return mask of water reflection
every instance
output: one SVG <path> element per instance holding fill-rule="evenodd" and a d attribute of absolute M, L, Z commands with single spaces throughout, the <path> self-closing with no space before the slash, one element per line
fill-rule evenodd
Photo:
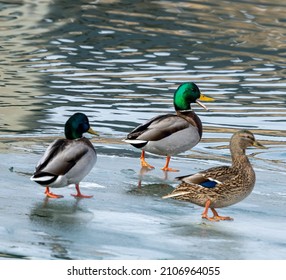
<path fill-rule="evenodd" d="M 83 225 L 83 223 L 88 223 L 93 218 L 93 214 L 85 210 L 84 212 L 79 205 L 79 200 L 75 199 L 73 204 L 69 201 L 54 201 L 48 198 L 45 198 L 42 203 L 36 203 L 32 209 L 30 213 L 30 219 L 34 222 L 41 224 L 43 226 L 59 228 L 63 230 L 69 231 L 74 229 Z"/>
<path fill-rule="evenodd" d="M 48 198 L 46 198 L 40 203 L 36 203 L 32 208 L 29 215 L 31 222 L 36 225 L 37 228 L 41 229 L 38 233 L 34 231 L 33 237 L 37 243 L 37 247 L 42 248 L 42 250 L 49 252 L 50 256 L 44 256 L 47 258 L 72 259 L 70 252 L 72 246 L 77 242 L 77 238 L 71 242 L 72 236 L 79 236 L 86 226 L 93 218 L 93 213 L 82 209 L 79 205 L 79 200 L 74 200 L 73 204 L 69 201 L 52 201 Z"/>
<path fill-rule="evenodd" d="M 235 259 L 244 259 L 244 251 L 245 241 L 243 237 L 238 233 L 228 228 L 227 226 L 220 228 L 215 225 L 210 225 L 204 222 L 200 223 L 190 223 L 191 218 L 192 219 L 191 215 L 187 218 L 185 217 L 171 223 L 171 231 L 178 236 L 183 240 L 188 240 L 192 243 L 188 250 L 189 258 L 196 259 L 197 254 L 201 254 L 202 259 L 225 259 L 226 253 L 227 251 L 229 255 L 235 256 Z M 216 249 L 217 243 L 222 244 L 220 252 Z"/>
<path fill-rule="evenodd" d="M 247 2 L 235 1 L 229 6 L 225 2 L 211 3 L 205 1 L 198 3 L 163 1 L 148 1 L 137 4 L 127 1 L 112 1 L 112 8 L 109 2 L 83 1 L 43 1 L 34 5 L 27 1 L 14 5 L 2 4 L 1 9 L 5 22 L 1 36 L 9 37 L 2 46 L 4 50 L 1 66 L 6 77 L 2 80 L 7 91 L 2 95 L 1 113 L 3 112 L 2 132 L 18 132 L 27 131 L 50 133 L 59 133 L 57 127 L 69 115 L 79 108 L 91 116 L 101 132 L 106 135 L 121 136 L 135 125 L 157 114 L 172 110 L 172 95 L 178 84 L 187 81 L 195 81 L 204 92 L 216 98 L 217 103 L 211 105 L 212 113 L 199 112 L 205 124 L 206 131 L 211 127 L 246 127 L 256 129 L 281 130 L 281 119 L 285 120 L 285 100 L 283 96 L 285 66 L 283 62 L 283 52 L 286 46 L 281 39 L 285 33 L 284 11 L 286 6 L 278 2 L 257 1 L 256 5 Z M 29 14 L 33 8 L 33 17 Z M 249 119 L 246 125 L 244 118 Z"/>
<path fill-rule="evenodd" d="M 154 183 L 146 184 L 146 182 L 143 186 L 141 180 L 139 185 L 127 191 L 128 194 L 137 195 L 150 196 L 154 196 L 160 198 L 168 193 L 173 190 L 173 186 L 166 183 Z"/>

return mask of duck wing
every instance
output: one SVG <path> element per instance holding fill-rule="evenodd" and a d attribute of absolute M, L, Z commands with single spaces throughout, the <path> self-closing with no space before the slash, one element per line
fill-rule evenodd
<path fill-rule="evenodd" d="M 188 128 L 190 124 L 183 118 L 177 116 L 177 115 L 172 114 L 163 115 L 157 116 L 151 119 L 147 122 L 137 127 L 131 132 L 127 136 L 127 137 L 124 141 L 129 143 L 137 147 L 141 146 L 141 147 L 145 145 L 148 141 L 157 141 L 162 139 L 178 131 Z"/>
<path fill-rule="evenodd" d="M 163 196 L 163 198 L 176 198 L 183 200 L 189 200 L 193 196 L 199 196 L 202 194 L 207 194 L 209 195 L 219 188 L 226 180 L 233 179 L 233 174 L 231 171 L 231 167 L 227 166 L 221 166 L 217 167 L 211 168 L 201 172 L 189 175 L 178 177 L 176 179 L 181 181 L 180 185 L 177 186 L 173 191 L 173 192 L 167 195 Z"/>
<path fill-rule="evenodd" d="M 59 175 L 63 175 L 67 173 L 89 150 L 89 147 L 83 142 L 79 140 L 58 139 L 49 146 L 37 165 L 35 172 L 31 179 L 35 181 L 40 184 L 44 184 L 51 183 L 56 180 Z"/>
<path fill-rule="evenodd" d="M 232 178 L 236 178 L 237 174 L 237 173 L 234 169 L 229 166 L 221 166 L 217 167 L 214 167 L 198 173 L 179 177 L 176 177 L 176 179 L 188 184 L 192 184 L 201 186 L 207 188 L 213 188 L 224 183 L 226 181 L 232 180 Z"/>

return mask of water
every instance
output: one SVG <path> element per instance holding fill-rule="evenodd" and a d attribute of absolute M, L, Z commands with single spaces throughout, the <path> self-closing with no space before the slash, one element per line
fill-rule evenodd
<path fill-rule="evenodd" d="M 285 15 L 286 5 L 280 1 L 142 1 L 47 1 L 19 1 L 0 2 L 1 39 L 0 60 L 1 85 L 0 113 L 1 201 L 0 254 L 2 258 L 59 259 L 285 259 L 286 249 L 284 208 L 286 203 L 285 178 L 286 131 L 285 82 Z M 234 222 L 207 223 L 200 219 L 202 208 L 186 203 L 160 198 L 175 187 L 174 177 L 199 171 L 217 165 L 230 163 L 228 141 L 233 132 L 241 128 L 250 129 L 269 150 L 249 150 L 250 159 L 256 171 L 257 180 L 254 192 L 241 203 L 221 210 L 220 213 L 234 217 Z M 194 81 L 206 95 L 216 98 L 215 102 L 206 104 L 210 112 L 193 105 L 204 125 L 203 139 L 196 147 L 173 158 L 170 166 L 181 169 L 179 174 L 164 174 L 159 168 L 164 165 L 164 158 L 148 155 L 148 161 L 157 169 L 140 176 L 139 151 L 121 141 L 132 128 L 155 115 L 173 111 L 172 94 L 179 84 L 188 81 Z M 63 126 L 68 116 L 77 111 L 85 112 L 101 137 L 92 139 L 99 155 L 97 165 L 82 183 L 82 192 L 95 195 L 93 199 L 77 201 L 68 195 L 74 191 L 72 187 L 59 190 L 65 196 L 62 200 L 45 201 L 43 189 L 29 181 L 35 165 L 49 143 L 63 134 Z"/>

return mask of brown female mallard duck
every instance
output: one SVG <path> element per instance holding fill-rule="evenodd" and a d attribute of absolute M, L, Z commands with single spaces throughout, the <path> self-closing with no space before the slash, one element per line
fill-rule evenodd
<path fill-rule="evenodd" d="M 142 150 L 140 159 L 142 167 L 155 168 L 145 161 L 145 151 L 155 154 L 166 156 L 166 163 L 162 170 L 167 171 L 179 171 L 169 167 L 169 164 L 171 156 L 184 152 L 198 144 L 202 136 L 202 124 L 200 119 L 191 108 L 191 103 L 196 103 L 206 109 L 208 109 L 199 101 L 212 101 L 215 99 L 202 95 L 197 85 L 191 81 L 180 85 L 174 93 L 173 101 L 176 114 L 168 114 L 156 116 L 145 123 L 137 127 L 127 135 L 126 139 L 122 140 Z"/>
<path fill-rule="evenodd" d="M 87 132 L 93 134 L 98 134 L 90 128 L 89 121 L 86 115 L 82 113 L 76 113 L 67 120 L 65 127 L 65 134 L 66 138 L 59 139 L 50 144 L 46 151 L 38 163 L 35 172 L 31 178 L 31 180 L 47 188 L 46 189 L 45 193 L 47 197 L 54 198 L 60 198 L 61 196 L 50 192 L 50 188 L 60 188 L 71 184 L 75 184 L 77 193 L 72 196 L 82 198 L 89 198 L 93 196 L 84 195 L 80 192 L 79 185 L 80 181 L 88 174 L 95 164 L 97 159 L 97 155 L 96 151 L 91 143 L 87 138 L 83 137 L 83 133 Z"/>
<path fill-rule="evenodd" d="M 202 214 L 202 218 L 212 221 L 227 220 L 232 220 L 232 218 L 219 216 L 215 208 L 219 208 L 229 206 L 242 200 L 248 196 L 253 190 L 255 182 L 255 173 L 245 153 L 245 149 L 248 147 L 253 146 L 260 148 L 265 148 L 263 145 L 256 141 L 254 136 L 249 130 L 240 130 L 233 135 L 230 141 L 230 148 L 232 159 L 232 166 L 224 166 L 214 167 L 198 173 L 176 178 L 182 181 L 180 185 L 170 194 L 163 197 L 164 198 L 173 198 L 190 202 L 196 204 L 205 208 Z M 213 213 L 213 217 L 208 217 L 208 211 L 209 207 Z"/>

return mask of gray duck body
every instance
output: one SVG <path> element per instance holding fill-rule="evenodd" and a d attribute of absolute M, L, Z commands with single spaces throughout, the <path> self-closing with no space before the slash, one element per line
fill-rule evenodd
<path fill-rule="evenodd" d="M 79 184 L 84 177 L 89 173 L 95 164 L 97 159 L 97 154 L 95 149 L 91 143 L 87 138 L 83 137 L 82 138 L 70 140 L 71 139 L 59 139 L 54 141 L 47 149 L 43 156 L 38 163 L 33 177 L 34 181 L 43 186 L 46 187 L 47 185 L 52 188 L 59 188 L 64 187 L 70 184 Z"/>
<path fill-rule="evenodd" d="M 160 115 L 137 127 L 127 135 L 127 141 L 135 147 L 143 149 L 148 152 L 155 154 L 167 156 L 172 156 L 180 153 L 192 148 L 200 141 L 202 134 L 202 125 L 201 121 L 194 111 L 190 109 L 185 111 L 178 111 L 174 114 Z"/>
<path fill-rule="evenodd" d="M 49 188 L 59 188 L 64 187 L 70 184 L 75 184 L 77 194 L 72 195 L 76 197 L 85 198 L 93 197 L 84 195 L 80 192 L 79 183 L 91 170 L 95 164 L 97 159 L 97 154 L 95 149 L 92 144 L 87 138 L 83 137 L 83 133 L 87 132 L 93 134 L 97 135 L 97 133 L 91 129 L 87 116 L 82 113 L 74 113 L 67 121 L 65 125 L 65 138 L 58 139 L 51 143 L 36 166 L 34 174 L 30 179 L 35 182 L 47 188 L 46 189 L 45 193 L 47 197 L 54 198 L 59 198 L 63 196 L 57 195 L 50 192 Z"/>
<path fill-rule="evenodd" d="M 180 85 L 174 93 L 173 101 L 176 114 L 169 114 L 157 116 L 138 126 L 128 134 L 124 141 L 142 150 L 140 159 L 142 167 L 155 168 L 145 161 L 145 151 L 155 154 L 166 156 L 166 163 L 162 170 L 167 171 L 179 171 L 175 169 L 169 168 L 169 163 L 171 156 L 187 151 L 199 143 L 202 136 L 202 124 L 198 116 L 191 109 L 191 103 L 197 103 L 205 109 L 208 109 L 199 101 L 203 100 L 207 101 L 211 101 L 214 99 L 202 95 L 197 85 L 191 82 L 187 82 Z"/>

